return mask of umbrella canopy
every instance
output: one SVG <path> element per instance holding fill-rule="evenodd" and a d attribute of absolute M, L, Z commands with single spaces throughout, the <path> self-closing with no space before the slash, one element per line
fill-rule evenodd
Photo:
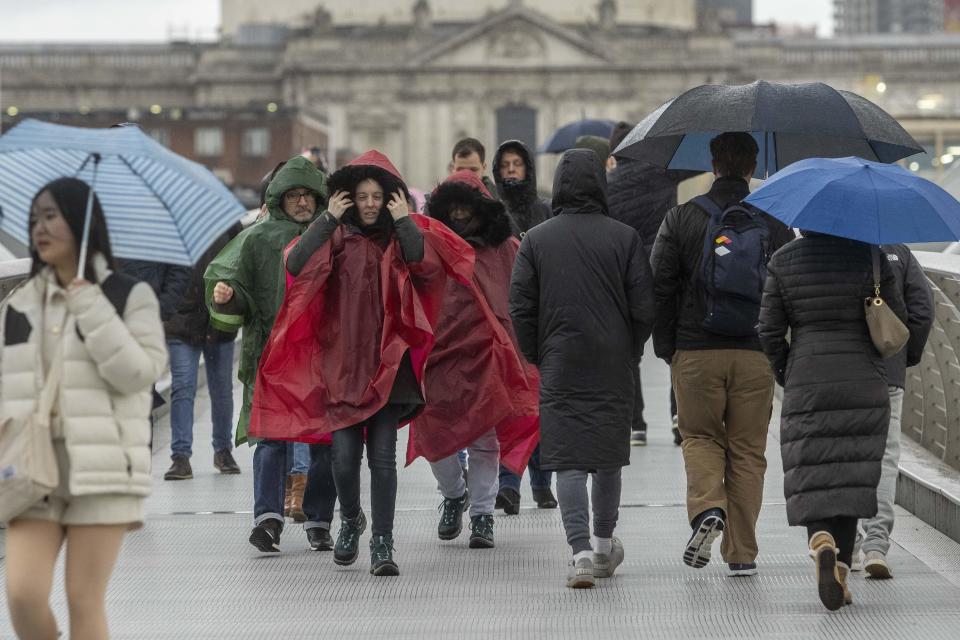
<path fill-rule="evenodd" d="M 812 157 L 832 157 L 855 156 L 887 163 L 924 151 L 893 117 L 871 102 L 854 93 L 836 90 L 822 83 L 788 85 L 758 81 L 751 84 L 734 86 L 704 85 L 692 89 L 663 105 L 638 124 L 614 151 L 614 156 L 642 160 L 670 169 L 712 170 L 709 140 L 726 131 L 750 132 L 758 142 L 759 150 L 756 177 L 763 178 L 796 161 Z"/>
<path fill-rule="evenodd" d="M 0 138 L 0 228 L 25 244 L 29 244 L 28 223 L 30 203 L 37 192 L 50 181 L 65 176 L 76 177 L 93 185 L 105 215 L 113 251 L 117 257 L 192 266 L 199 259 L 212 242 L 245 214 L 245 210 L 228 189 L 207 169 L 168 150 L 136 127 L 101 129 L 70 127 L 26 119 Z M 95 154 L 100 158 L 95 184 L 93 179 Z"/>
<path fill-rule="evenodd" d="M 788 226 L 876 244 L 946 241 L 960 239 L 960 202 L 937 185 L 899 166 L 868 161 L 860 158 L 850 157 L 839 159 L 808 159 L 796 163 L 778 173 L 750 195 L 745 201 L 777 218 Z"/>
<path fill-rule="evenodd" d="M 584 119 L 563 126 L 555 131 L 546 142 L 538 148 L 537 153 L 562 153 L 575 147 L 577 138 L 584 136 L 597 136 L 605 139 L 609 138 L 616 124 L 613 120 L 599 119 Z"/>

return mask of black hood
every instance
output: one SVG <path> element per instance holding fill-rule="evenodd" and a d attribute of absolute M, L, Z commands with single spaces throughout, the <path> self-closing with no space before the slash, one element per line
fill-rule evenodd
<path fill-rule="evenodd" d="M 600 164 L 594 151 L 583 149 L 573 149 L 565 152 L 557 168 L 554 181 L 552 203 L 554 215 L 567 214 L 608 214 L 606 175 Z"/>
<path fill-rule="evenodd" d="M 494 155 L 492 168 L 495 182 L 500 199 L 512 202 L 526 201 L 531 202 L 537 199 L 537 188 L 536 169 L 532 154 L 526 145 L 518 140 L 510 140 L 501 144 Z M 507 151 L 513 151 L 522 157 L 526 166 L 526 179 L 514 186 L 506 185 L 501 177 L 499 168 L 502 155 Z"/>
<path fill-rule="evenodd" d="M 368 236 L 375 235 L 392 235 L 394 228 L 393 220 L 386 206 L 395 191 L 401 191 L 409 203 L 412 211 L 415 205 L 407 187 L 404 182 L 390 171 L 371 164 L 348 164 L 330 175 L 327 180 L 327 187 L 330 195 L 342 190 L 349 193 L 351 200 L 354 196 L 356 188 L 359 183 L 367 179 L 372 179 L 378 182 L 384 190 L 384 203 L 377 221 L 371 226 L 363 226 L 360 222 L 356 206 L 351 206 L 343 215 L 343 222 Z"/>
<path fill-rule="evenodd" d="M 475 218 L 479 224 L 476 230 L 463 238 L 475 246 L 498 246 L 515 234 L 512 222 L 503 203 L 488 197 L 464 183 L 449 180 L 436 187 L 431 196 L 428 215 L 452 228 L 449 213 L 454 204 L 467 204 L 473 209 Z"/>

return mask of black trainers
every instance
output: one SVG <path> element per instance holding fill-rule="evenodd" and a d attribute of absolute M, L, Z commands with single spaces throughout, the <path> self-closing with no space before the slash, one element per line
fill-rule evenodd
<path fill-rule="evenodd" d="M 361 510 L 357 517 L 351 520 L 341 517 L 341 526 L 334 550 L 334 562 L 339 565 L 346 566 L 353 564 L 357 559 L 359 552 L 359 538 L 365 530 L 367 524 L 364 512 Z"/>
<path fill-rule="evenodd" d="M 469 548 L 474 549 L 483 549 L 494 548 L 494 519 L 492 515 L 480 515 L 471 517 L 471 534 L 469 544 Z"/>
<path fill-rule="evenodd" d="M 266 553 L 280 553 L 280 548 L 279 543 L 283 525 L 281 521 L 271 518 L 255 526 L 252 531 L 248 541 L 260 551 Z"/>
<path fill-rule="evenodd" d="M 712 544 L 723 531 L 725 523 L 723 511 L 717 507 L 701 513 L 693 522 L 693 532 L 683 553 L 683 560 L 686 565 L 698 569 L 706 566 L 710 560 Z"/>
<path fill-rule="evenodd" d="M 442 540 L 452 540 L 457 538 L 460 534 L 462 530 L 462 524 L 463 514 L 469 503 L 468 493 L 465 491 L 462 497 L 453 499 L 445 498 L 438 509 L 442 512 L 438 528 L 438 537 Z"/>
<path fill-rule="evenodd" d="M 234 475 L 242 473 L 234 458 L 230 449 L 223 449 L 225 450 L 216 451 L 214 455 L 214 466 L 221 474 L 228 475 Z"/>
<path fill-rule="evenodd" d="M 645 430 L 635 430 L 631 432 L 630 444 L 633 446 L 647 446 L 647 434 Z"/>
<path fill-rule="evenodd" d="M 306 534 L 310 549 L 314 551 L 328 551 L 334 549 L 334 543 L 329 530 L 319 527 L 306 529 Z"/>
<path fill-rule="evenodd" d="M 520 506 L 520 493 L 516 490 L 508 487 L 500 490 L 496 500 L 496 508 L 502 509 L 507 515 L 518 515 Z"/>
<path fill-rule="evenodd" d="M 557 509 L 558 503 L 550 488 L 546 487 L 547 488 L 532 488 L 532 493 L 535 501 L 539 509 Z M 519 506 L 519 497 L 518 499 L 518 508 Z"/>
<path fill-rule="evenodd" d="M 393 558 L 393 551 L 394 551 L 392 535 L 373 535 L 370 540 L 371 562 L 370 573 L 375 576 L 399 576 L 399 569 L 397 564 Z"/>
<path fill-rule="evenodd" d="M 175 454 L 171 457 L 172 461 L 171 466 L 164 476 L 165 481 L 193 479 L 192 468 L 188 457 L 181 454 Z"/>

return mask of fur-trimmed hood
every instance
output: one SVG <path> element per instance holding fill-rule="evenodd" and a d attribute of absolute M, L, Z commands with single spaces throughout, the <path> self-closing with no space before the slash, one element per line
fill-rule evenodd
<path fill-rule="evenodd" d="M 374 179 L 384 188 L 384 203 L 376 226 L 393 229 L 393 221 L 386 207 L 394 193 L 399 190 L 406 198 L 411 212 L 415 211 L 416 205 L 400 173 L 387 156 L 376 150 L 369 150 L 330 175 L 327 181 L 327 187 L 330 195 L 342 190 L 350 193 L 352 198 L 358 184 L 367 179 Z M 359 220 L 355 204 L 344 213 L 344 222 L 359 228 Z"/>
<path fill-rule="evenodd" d="M 462 170 L 452 174 L 431 193 L 428 215 L 451 227 L 449 213 L 455 204 L 464 204 L 473 208 L 475 219 L 481 224 L 475 232 L 463 238 L 472 244 L 479 246 L 498 246 L 517 233 L 507 212 L 504 204 L 494 198 L 476 174 L 468 170 Z"/>

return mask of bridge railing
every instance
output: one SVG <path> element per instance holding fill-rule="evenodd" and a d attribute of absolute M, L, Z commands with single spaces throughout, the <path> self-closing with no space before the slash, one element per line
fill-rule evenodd
<path fill-rule="evenodd" d="M 7 297 L 12 290 L 28 277 L 31 261 L 28 259 L 15 259 L 17 260 L 0 261 L 0 302 Z"/>

